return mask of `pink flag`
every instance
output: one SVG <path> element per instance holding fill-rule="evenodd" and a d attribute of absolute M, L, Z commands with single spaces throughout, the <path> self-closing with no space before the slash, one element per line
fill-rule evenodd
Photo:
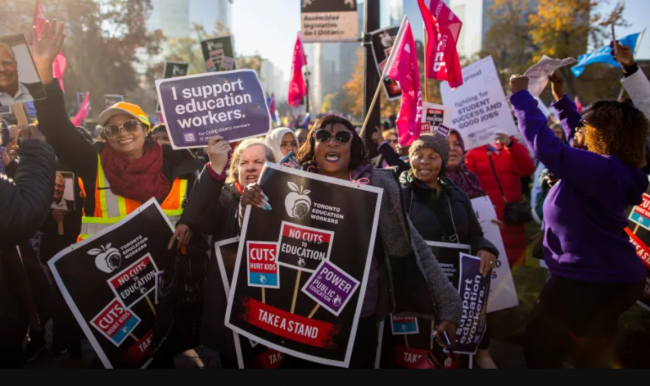
<path fill-rule="evenodd" d="M 302 69 L 303 66 L 307 65 L 307 61 L 305 55 L 300 33 L 298 33 L 297 39 L 295 44 L 293 56 L 292 71 L 292 77 L 290 81 L 288 93 L 288 104 L 294 107 L 298 107 L 301 101 L 307 94 L 307 87 L 303 76 Z"/>
<path fill-rule="evenodd" d="M 462 72 L 456 47 L 462 26 L 462 22 L 447 6 L 442 0 L 418 0 L 420 9 L 424 22 L 428 38 L 426 50 L 427 65 L 425 76 L 431 79 L 444 80 L 448 81 L 451 87 L 454 88 L 461 86 L 463 82 Z"/>
<path fill-rule="evenodd" d="M 63 75 L 66 69 L 67 65 L 67 59 L 63 53 L 59 52 L 55 58 L 53 62 L 53 76 L 58 79 L 62 91 L 65 91 L 63 81 Z M 37 0 L 34 13 L 33 24 L 36 28 L 37 35 L 40 40 L 42 34 L 43 26 L 47 19 L 44 13 L 44 10 L 40 1 L 41 0 Z M 34 37 L 30 35 L 30 44 L 32 46 Z"/>
<path fill-rule="evenodd" d="M 89 114 L 90 108 L 89 97 L 89 93 L 86 93 L 85 99 L 84 100 L 78 112 L 75 117 L 72 118 L 72 123 L 76 126 L 82 126 L 84 121 L 85 121 Z"/>
<path fill-rule="evenodd" d="M 578 96 L 576 96 L 574 100 L 578 113 L 582 114 L 583 110 L 583 106 L 580 101 Z"/>
<path fill-rule="evenodd" d="M 386 76 L 398 82 L 402 92 L 399 116 L 396 123 L 399 137 L 399 142 L 401 146 L 410 146 L 420 135 L 421 128 L 422 96 L 417 56 L 416 47 L 410 23 L 407 17 L 404 17 L 386 66 Z"/>

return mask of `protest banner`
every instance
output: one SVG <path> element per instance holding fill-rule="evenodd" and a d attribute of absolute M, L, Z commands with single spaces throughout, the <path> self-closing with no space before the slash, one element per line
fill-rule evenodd
<path fill-rule="evenodd" d="M 70 212 L 75 212 L 75 199 L 74 195 L 75 189 L 75 181 L 76 181 L 74 173 L 70 172 L 57 171 L 55 176 L 54 193 L 54 199 L 50 207 L 52 210 L 64 210 Z M 59 236 L 64 234 L 64 225 L 62 221 L 57 222 L 58 232 Z"/>
<path fill-rule="evenodd" d="M 105 94 L 104 97 L 105 108 L 107 109 L 117 103 L 125 101 L 125 99 L 123 95 L 113 94 Z"/>
<path fill-rule="evenodd" d="M 238 364 L 239 368 L 264 368 L 268 369 L 281 367 L 284 363 L 284 354 L 253 341 L 242 337 L 237 333 L 233 332 L 233 336 Z M 219 268 L 226 296 L 230 293 L 230 284 L 233 277 L 239 243 L 239 236 L 226 240 L 215 242 L 215 255 Z"/>
<path fill-rule="evenodd" d="M 496 211 L 488 196 L 471 199 L 472 206 L 483 232 L 484 237 L 492 243 L 497 248 L 499 255 L 492 270 L 487 312 L 489 313 L 519 306 L 518 298 L 500 230 L 499 226 L 491 221 L 497 219 Z"/>
<path fill-rule="evenodd" d="M 448 127 L 451 127 L 453 110 L 449 107 L 427 102 L 422 102 L 422 125 L 421 134 L 436 134 L 441 125 Z"/>
<path fill-rule="evenodd" d="M 172 78 L 179 77 L 187 75 L 189 67 L 189 63 L 177 62 L 166 61 L 164 69 L 163 79 L 167 79 Z M 160 113 L 161 112 L 160 108 L 160 104 L 161 103 L 157 102 L 155 112 Z"/>
<path fill-rule="evenodd" d="M 625 231 L 628 235 L 632 244 L 635 248 L 637 255 L 645 265 L 647 271 L 646 284 L 644 291 L 637 303 L 650 312 L 650 229 L 648 226 L 648 216 L 650 212 L 648 208 L 650 205 L 650 188 L 643 194 L 641 205 L 628 208 L 628 217 L 629 223 Z"/>
<path fill-rule="evenodd" d="M 451 127 L 459 131 L 464 139 L 468 150 L 494 142 L 497 134 L 515 135 L 517 131 L 509 104 L 506 99 L 493 59 L 489 56 L 462 69 L 464 84 L 453 91 L 447 82 L 441 83 L 441 92 L 443 105 L 452 107 L 454 111 Z"/>
<path fill-rule="evenodd" d="M 567 58 L 562 60 L 551 58 L 545 55 L 535 64 L 531 67 L 523 74 L 529 78 L 529 84 L 528 91 L 535 97 L 539 97 L 545 88 L 549 81 L 549 76 L 553 74 L 558 69 L 574 63 L 577 61 L 573 58 Z"/>
<path fill-rule="evenodd" d="M 156 80 L 158 98 L 171 143 L 174 149 L 194 148 L 205 147 L 210 137 L 218 135 L 231 142 L 263 135 L 271 130 L 271 120 L 264 92 L 255 71 L 251 70 L 239 70 L 234 71 L 194 75 L 168 79 Z"/>
<path fill-rule="evenodd" d="M 3 81 L 0 87 L 0 106 L 8 106 L 40 100 L 46 99 L 46 92 L 35 66 L 31 53 L 24 36 L 21 34 L 13 34 L 0 37 L 0 60 L 3 64 Z"/>
<path fill-rule="evenodd" d="M 485 277 L 480 274 L 480 259 L 476 257 L 461 253 L 460 256 L 460 275 L 458 285 L 459 294 L 462 302 L 463 308 L 460 324 L 457 331 L 455 353 L 462 354 L 475 354 L 486 330 L 487 324 L 487 304 L 491 278 L 489 276 Z"/>
<path fill-rule="evenodd" d="M 381 189 L 301 171 L 267 162 L 258 181 L 274 209 L 267 211 L 248 206 L 244 219 L 225 320 L 225 325 L 239 334 L 275 350 L 306 360 L 338 367 L 348 367 L 350 361 L 366 287 L 374 245 L 382 193 Z M 250 285 L 248 278 L 249 243 L 277 244 L 278 256 L 267 255 L 266 264 L 277 264 L 279 271 L 277 288 L 260 288 Z"/>
<path fill-rule="evenodd" d="M 201 47 L 206 68 L 206 72 L 219 72 L 236 70 L 236 59 L 233 41 L 231 36 L 223 36 L 202 41 L 201 42 Z"/>
<path fill-rule="evenodd" d="M 156 319 L 156 311 L 152 302 L 155 298 L 156 278 L 170 257 L 166 244 L 173 233 L 173 227 L 154 198 L 118 223 L 81 242 L 63 250 L 48 262 L 56 283 L 74 316 L 105 368 L 142 367 L 148 361 L 153 327 Z"/>
<path fill-rule="evenodd" d="M 423 355 L 434 349 L 435 339 L 434 334 L 436 325 L 435 321 L 410 315 L 397 315 L 391 314 L 386 323 L 387 328 L 383 331 L 381 368 L 414 368 Z M 470 253 L 470 245 L 427 241 L 427 244 L 431 249 L 442 269 L 456 289 L 460 279 L 460 253 L 465 252 Z"/>
<path fill-rule="evenodd" d="M 389 56 L 399 31 L 399 27 L 390 27 L 370 32 L 373 55 L 378 72 L 378 74 L 381 76 L 388 61 Z M 394 100 L 400 98 L 402 93 L 401 89 L 396 81 L 390 78 L 385 77 L 381 80 L 388 100 Z"/>
<path fill-rule="evenodd" d="M 326 42 L 356 42 L 359 38 L 359 32 L 357 6 L 357 0 L 303 0 L 301 7 L 301 31 L 305 43 Z"/>

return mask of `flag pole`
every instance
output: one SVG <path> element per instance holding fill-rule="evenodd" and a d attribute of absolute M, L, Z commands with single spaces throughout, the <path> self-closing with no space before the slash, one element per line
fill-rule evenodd
<path fill-rule="evenodd" d="M 377 87 L 371 103 L 366 115 L 362 128 L 359 135 L 363 139 L 365 134 L 366 128 L 370 119 L 371 113 L 374 108 L 375 104 L 377 100 L 381 90 L 382 84 L 381 79 Z M 387 66 L 385 66 L 381 76 L 382 81 L 385 77 Z"/>
<path fill-rule="evenodd" d="M 395 40 L 389 56 L 383 70 L 374 95 L 371 103 L 366 113 L 365 119 L 359 134 L 361 138 L 363 138 L 372 112 L 374 108 L 376 102 L 380 94 L 382 87 L 383 81 L 385 78 L 388 70 L 392 65 L 393 60 L 396 50 L 397 43 L 401 42 L 404 32 L 404 27 L 408 18 L 405 16 L 402 21 L 398 34 Z"/>

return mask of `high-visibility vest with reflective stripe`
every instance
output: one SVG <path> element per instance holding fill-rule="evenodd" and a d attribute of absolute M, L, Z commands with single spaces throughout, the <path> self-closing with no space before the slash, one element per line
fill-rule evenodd
<path fill-rule="evenodd" d="M 95 204 L 94 213 L 90 216 L 85 212 L 82 218 L 82 227 L 79 239 L 85 239 L 120 221 L 142 205 L 140 202 L 114 194 L 111 190 L 103 170 L 100 157 L 98 153 L 98 163 L 95 193 Z M 161 205 L 161 208 L 172 224 L 175 224 L 180 218 L 183 212 L 182 205 L 187 193 L 188 181 L 184 179 L 177 178 L 172 185 L 171 191 Z"/>

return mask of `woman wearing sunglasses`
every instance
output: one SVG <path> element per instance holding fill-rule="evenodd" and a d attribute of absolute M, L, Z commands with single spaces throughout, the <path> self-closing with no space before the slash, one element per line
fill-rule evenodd
<path fill-rule="evenodd" d="M 350 122 L 338 116 L 330 115 L 318 120 L 310 131 L 307 141 L 298 152 L 299 162 L 304 170 L 329 177 L 369 184 L 384 189 L 378 227 L 377 242 L 374 252 L 350 367 L 373 367 L 377 346 L 377 323 L 387 319 L 388 315 L 400 305 L 416 302 L 423 304 L 438 316 L 438 333 L 447 332 L 453 342 L 460 318 L 461 304 L 458 294 L 446 277 L 431 251 L 408 219 L 396 175 L 390 170 L 376 169 L 368 162 L 363 142 Z M 249 185 L 245 192 L 247 199 L 242 198 L 242 203 L 264 207 L 266 202 L 264 194 L 259 185 Z M 287 358 L 289 367 L 313 367 L 313 364 L 305 364 L 295 358 Z M 401 290 L 407 285 L 420 290 L 407 293 Z"/>
<path fill-rule="evenodd" d="M 200 166 L 188 151 L 175 151 L 168 145 L 161 145 L 146 135 L 152 127 L 144 111 L 135 104 L 120 102 L 103 111 L 98 118 L 99 124 L 103 127 L 100 141 L 93 143 L 88 142 L 68 118 L 63 95 L 58 82 L 52 77 L 52 61 L 61 49 L 64 40 L 63 25 L 58 29 L 55 20 L 51 26 L 47 22 L 41 39 L 35 39 L 32 49 L 33 57 L 40 76 L 46 88 L 48 99 L 36 102 L 39 127 L 63 164 L 82 179 L 86 197 L 82 227 L 81 238 L 86 238 L 121 220 L 151 198 L 156 199 L 175 225 L 182 213 L 182 204 L 196 172 Z"/>
<path fill-rule="evenodd" d="M 645 162 L 645 140 L 650 124 L 644 114 L 630 103 L 613 101 L 598 101 L 585 110 L 581 124 L 587 150 L 575 149 L 564 143 L 547 127 L 547 120 L 539 109 L 536 101 L 528 91 L 528 77 L 514 76 L 510 80 L 511 102 L 519 123 L 519 130 L 539 160 L 559 179 L 552 187 L 544 203 L 544 232 L 543 253 L 550 275 L 531 313 L 526 330 L 525 351 L 528 368 L 560 368 L 567 361 L 577 368 L 608 368 L 608 350 L 616 333 L 619 316 L 635 303 L 644 289 L 646 270 L 625 230 L 629 222 L 624 212 L 629 206 L 641 204 L 643 193 L 648 189 L 648 176 L 638 168 Z M 580 118 L 573 111 L 573 105 L 565 95 L 555 105 L 563 120 Z"/>

